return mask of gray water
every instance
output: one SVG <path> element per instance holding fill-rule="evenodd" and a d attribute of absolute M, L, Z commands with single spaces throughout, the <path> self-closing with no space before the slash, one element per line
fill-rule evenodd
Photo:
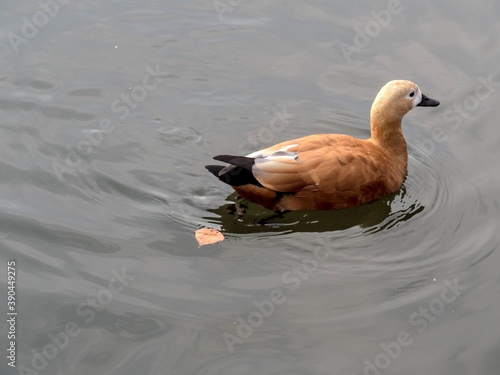
<path fill-rule="evenodd" d="M 500 51 L 500 3 L 493 1 L 374 1 L 356 5 L 352 2 L 302 1 L 275 2 L 230 0 L 97 2 L 75 1 L 47 2 L 4 2 L 0 16 L 0 232 L 2 275 L 0 283 L 2 374 L 158 374 L 259 375 L 387 374 L 500 375 L 499 183 Z M 400 192 L 369 205 L 341 212 L 294 212 L 260 226 L 254 223 L 270 213 L 251 204 L 244 218 L 235 217 L 232 191 L 204 170 L 214 154 L 243 154 L 287 139 L 315 133 L 343 133 L 368 138 L 370 104 L 381 86 L 391 79 L 408 79 L 417 83 L 425 94 L 442 102 L 438 108 L 416 108 L 405 117 L 403 129 L 409 148 L 409 174 Z M 7 261 L 16 261 L 16 369 L 9 367 L 7 357 Z M 205 226 L 223 231 L 226 241 L 198 249 L 193 232 Z"/>

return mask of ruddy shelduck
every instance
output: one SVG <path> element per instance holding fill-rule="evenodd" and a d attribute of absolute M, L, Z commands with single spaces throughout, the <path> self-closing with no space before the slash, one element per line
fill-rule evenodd
<path fill-rule="evenodd" d="M 382 87 L 372 104 L 370 116 L 371 137 L 367 139 L 359 139 L 348 135 L 338 134 L 323 134 L 311 135 L 283 142 L 245 156 L 220 155 L 213 158 L 229 164 L 225 166 L 213 165 L 205 166 L 209 171 L 222 181 L 230 185 L 241 197 L 275 211 L 343 209 L 371 202 L 400 189 L 406 176 L 408 156 L 406 144 L 401 127 L 402 117 L 415 106 L 426 107 L 435 107 L 439 105 L 439 101 L 429 98 L 422 93 L 417 85 L 407 80 L 392 80 Z"/>

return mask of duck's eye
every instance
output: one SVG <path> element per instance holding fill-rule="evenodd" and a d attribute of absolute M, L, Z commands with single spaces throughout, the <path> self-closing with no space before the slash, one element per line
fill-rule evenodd
<path fill-rule="evenodd" d="M 409 97 L 413 98 L 415 94 L 414 90 L 413 90 L 409 93 Z"/>

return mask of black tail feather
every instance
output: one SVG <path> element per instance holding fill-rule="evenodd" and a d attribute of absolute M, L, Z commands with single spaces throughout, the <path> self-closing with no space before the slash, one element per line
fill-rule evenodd
<path fill-rule="evenodd" d="M 215 176 L 215 177 L 220 178 L 219 173 L 224 167 L 225 166 L 217 165 L 209 165 L 205 166 L 206 169 Z"/>
<path fill-rule="evenodd" d="M 215 165 L 209 165 L 205 166 L 206 169 L 223 182 L 232 186 L 239 186 L 249 184 L 260 186 L 262 186 L 253 175 L 251 170 L 255 159 L 241 156 L 219 155 L 213 158 L 216 160 L 222 161 L 235 166 L 235 168 L 229 170 L 221 175 L 218 175 L 225 166 Z"/>
<path fill-rule="evenodd" d="M 215 160 L 221 161 L 235 166 L 240 167 L 251 172 L 252 168 L 255 163 L 255 159 L 253 158 L 243 156 L 223 155 L 219 155 L 212 158 Z"/>

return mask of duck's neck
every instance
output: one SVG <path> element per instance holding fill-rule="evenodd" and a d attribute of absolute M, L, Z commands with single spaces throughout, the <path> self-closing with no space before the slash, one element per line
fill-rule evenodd
<path fill-rule="evenodd" d="M 401 127 L 401 115 L 389 117 L 387 115 L 381 116 L 377 113 L 372 113 L 371 118 L 371 136 L 370 141 L 378 145 L 383 152 L 387 155 L 392 164 L 399 172 L 402 182 L 407 171 L 408 157 L 406 142 L 403 135 Z"/>
<path fill-rule="evenodd" d="M 398 113 L 393 113 L 385 111 L 372 110 L 370 119 L 371 125 L 371 140 L 376 143 L 385 148 L 389 148 L 395 151 L 400 151 L 406 153 L 406 143 L 401 129 L 402 115 Z"/>

